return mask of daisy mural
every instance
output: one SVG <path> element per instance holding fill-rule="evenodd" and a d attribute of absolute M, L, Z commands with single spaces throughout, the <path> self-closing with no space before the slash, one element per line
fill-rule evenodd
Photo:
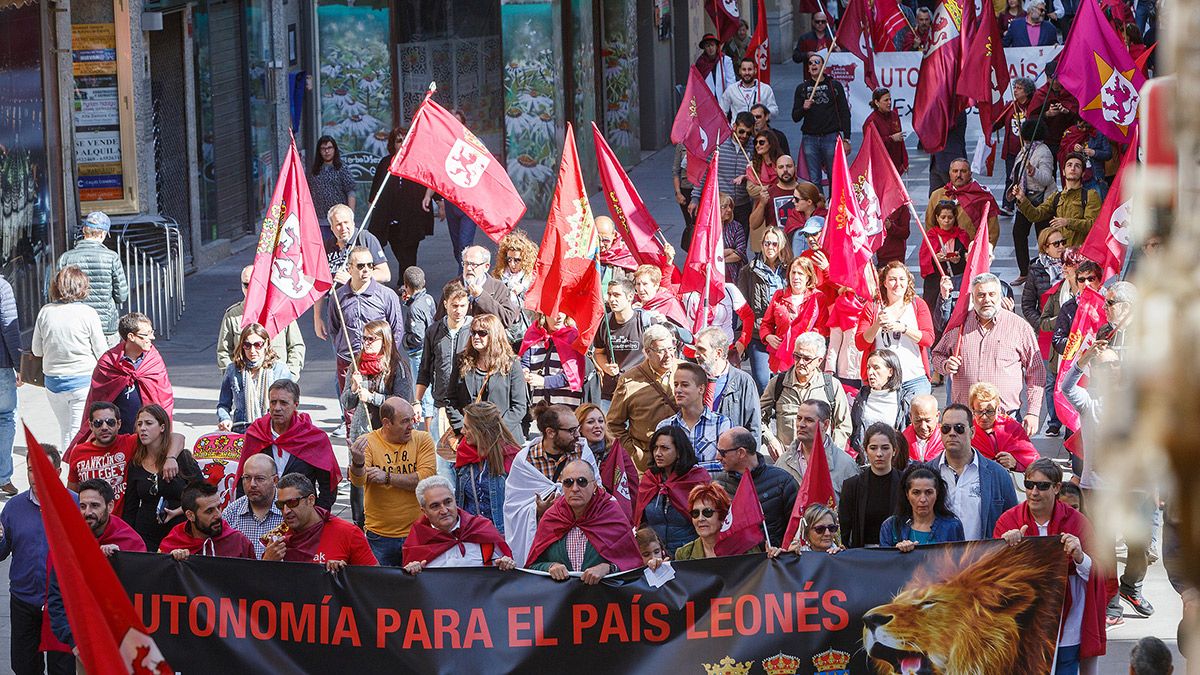
<path fill-rule="evenodd" d="M 550 3 L 502 5 L 502 19 L 507 61 L 504 70 L 505 104 L 505 141 L 508 173 L 529 208 L 528 216 L 539 217 L 545 215 L 554 189 L 555 168 L 558 157 L 558 127 L 556 98 L 562 88 L 557 66 L 558 58 L 550 46 L 556 43 Z"/>
<path fill-rule="evenodd" d="M 624 162 L 636 162 L 639 155 L 637 81 L 636 27 L 634 9 L 627 3 L 605 3 L 605 32 L 601 58 L 604 85 L 603 124 L 606 138 L 616 154 Z"/>

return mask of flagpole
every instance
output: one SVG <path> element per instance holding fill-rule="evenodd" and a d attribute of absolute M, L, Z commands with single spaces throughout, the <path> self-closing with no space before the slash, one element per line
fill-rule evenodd
<path fill-rule="evenodd" d="M 933 261 L 938 271 L 940 276 L 947 276 L 946 272 L 941 265 L 936 252 L 932 245 L 926 230 L 912 202 L 910 200 L 908 203 L 909 210 L 917 224 L 921 232 L 923 240 L 931 253 Z"/>

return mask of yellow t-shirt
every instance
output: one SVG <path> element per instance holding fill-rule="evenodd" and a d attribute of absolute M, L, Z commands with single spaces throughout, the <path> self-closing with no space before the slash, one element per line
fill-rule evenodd
<path fill-rule="evenodd" d="M 422 514 L 413 490 L 373 483 L 366 485 L 365 474 L 357 477 L 351 472 L 351 483 L 364 489 L 365 526 L 367 530 L 384 537 L 395 538 L 407 537 L 411 526 Z M 377 467 L 385 471 L 390 469 L 394 481 L 396 475 L 416 473 L 419 480 L 432 476 L 436 473 L 436 454 L 434 441 L 427 431 L 413 430 L 411 440 L 405 445 L 395 445 L 388 442 L 382 434 L 382 430 L 377 430 L 367 435 L 367 445 L 364 452 L 366 467 Z"/>

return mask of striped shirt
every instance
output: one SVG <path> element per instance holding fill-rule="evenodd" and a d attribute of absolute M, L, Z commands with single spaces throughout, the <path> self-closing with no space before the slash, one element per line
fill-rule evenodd
<path fill-rule="evenodd" d="M 750 200 L 744 180 L 739 185 L 732 182 L 737 178 L 745 175 L 750 150 L 738 146 L 736 137 L 731 137 L 718 146 L 719 156 L 719 163 L 717 169 L 718 190 L 731 196 L 735 205 L 747 204 Z M 706 175 L 704 182 L 698 189 L 694 190 L 691 201 L 698 204 L 700 197 L 703 193 L 703 186 L 712 175 L 711 169 Z"/>
<path fill-rule="evenodd" d="M 283 516 L 272 502 L 264 519 L 260 521 L 250 507 L 247 496 L 242 496 L 228 505 L 223 513 L 223 519 L 227 526 L 237 530 L 247 537 L 254 547 L 256 556 L 261 557 L 265 548 L 260 538 L 277 527 L 283 522 Z"/>
<path fill-rule="evenodd" d="M 582 401 L 582 392 L 572 391 L 563 369 L 561 358 L 550 340 L 531 345 L 522 357 L 522 364 L 528 372 L 544 377 L 542 386 L 531 385 L 530 406 L 540 400 L 546 400 L 552 404 L 562 404 L 573 408 L 579 406 Z"/>
<path fill-rule="evenodd" d="M 711 410 L 704 409 L 694 428 L 689 429 L 682 417 L 682 412 L 663 420 L 657 425 L 656 430 L 669 426 L 674 426 L 682 430 L 688 437 L 698 458 L 702 462 L 709 462 L 717 460 L 716 446 L 719 435 L 730 429 L 732 425 L 728 418 Z"/>
<path fill-rule="evenodd" d="M 931 353 L 931 366 L 935 371 L 949 375 L 945 368 L 946 359 L 954 355 L 961 332 L 962 342 L 960 357 L 963 364 L 953 376 L 952 398 L 954 403 L 968 404 L 968 395 L 971 385 L 980 382 L 990 382 L 999 389 L 1001 409 L 1005 411 L 1019 411 L 1023 386 L 1029 406 L 1027 414 L 1040 415 L 1044 394 L 1045 370 L 1036 336 L 1031 327 L 1024 319 L 1013 312 L 1001 309 L 997 313 L 991 330 L 982 327 L 975 312 L 968 312 L 963 326 L 947 331 Z"/>

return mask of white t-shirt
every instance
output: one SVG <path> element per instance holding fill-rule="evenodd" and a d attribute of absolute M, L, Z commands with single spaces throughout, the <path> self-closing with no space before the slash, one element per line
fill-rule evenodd
<path fill-rule="evenodd" d="M 877 349 L 888 349 L 897 354 L 900 362 L 903 382 L 926 375 L 924 363 L 921 357 L 919 344 L 908 335 L 903 333 L 893 333 L 880 330 L 875 339 L 875 345 Z M 904 308 L 899 320 L 906 325 L 917 326 L 913 303 L 907 303 Z"/>
<path fill-rule="evenodd" d="M 291 454 L 277 445 L 272 445 L 271 448 L 273 457 L 276 463 L 277 474 L 280 478 L 284 475 L 287 464 L 290 459 Z M 273 440 L 277 439 L 280 434 L 275 431 L 272 424 L 270 428 Z"/>
<path fill-rule="evenodd" d="M 1085 552 L 1083 562 L 1076 565 L 1075 574 L 1069 575 L 1069 588 L 1071 595 L 1071 605 L 1069 613 L 1063 623 L 1058 643 L 1063 647 L 1075 646 L 1081 643 L 1081 633 L 1082 617 L 1085 601 L 1086 585 L 1089 580 L 1092 562 L 1089 556 Z M 1048 524 L 1037 524 L 1039 536 L 1048 536 Z"/>
<path fill-rule="evenodd" d="M 883 422 L 894 427 L 899 411 L 899 402 L 895 391 L 883 390 L 870 390 L 863 408 L 862 424 L 864 429 L 876 422 Z"/>

